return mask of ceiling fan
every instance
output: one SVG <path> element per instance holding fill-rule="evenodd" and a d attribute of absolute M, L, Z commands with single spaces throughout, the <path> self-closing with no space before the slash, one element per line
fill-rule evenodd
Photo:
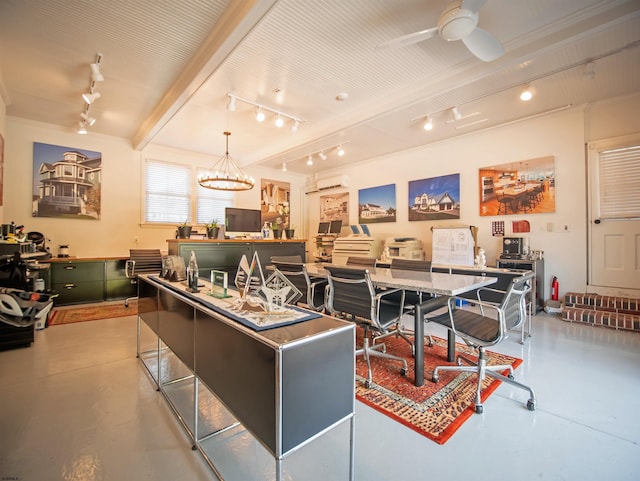
<path fill-rule="evenodd" d="M 466 47 L 479 59 L 488 62 L 496 59 L 504 53 L 501 43 L 487 31 L 477 27 L 480 9 L 488 0 L 458 0 L 449 4 L 441 14 L 437 22 L 437 26 L 392 39 L 378 45 L 376 49 L 403 47 L 432 38 L 436 33 L 445 40 L 450 41 L 462 40 Z"/>

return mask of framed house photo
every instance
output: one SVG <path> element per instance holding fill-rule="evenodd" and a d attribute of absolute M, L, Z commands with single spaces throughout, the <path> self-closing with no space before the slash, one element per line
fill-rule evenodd
<path fill-rule="evenodd" d="M 408 188 L 408 221 L 416 221 L 454 219 L 460 219 L 460 173 L 412 181 L 409 181 Z"/>
<path fill-rule="evenodd" d="M 76 148 L 34 142 L 33 153 L 33 194 L 32 217 L 54 217 L 99 220 L 101 209 L 101 169 L 102 153 Z"/>
<path fill-rule="evenodd" d="M 358 223 L 363 224 L 389 222 L 396 222 L 396 187 L 394 183 L 387 185 L 364 189 L 359 189 L 358 206 Z"/>

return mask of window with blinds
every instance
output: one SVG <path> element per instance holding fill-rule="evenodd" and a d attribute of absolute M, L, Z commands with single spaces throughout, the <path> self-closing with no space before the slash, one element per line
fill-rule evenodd
<path fill-rule="evenodd" d="M 224 191 L 216 191 L 199 186 L 196 181 L 198 172 L 191 166 L 147 159 L 145 163 L 144 223 L 181 224 L 185 222 L 189 224 L 206 224 L 214 220 L 223 224 L 225 207 L 231 207 L 233 203 L 233 193 Z"/>
<path fill-rule="evenodd" d="M 640 145 L 623 148 L 601 151 L 599 155 L 598 167 L 599 171 L 599 196 L 600 218 L 607 219 L 640 218 Z"/>

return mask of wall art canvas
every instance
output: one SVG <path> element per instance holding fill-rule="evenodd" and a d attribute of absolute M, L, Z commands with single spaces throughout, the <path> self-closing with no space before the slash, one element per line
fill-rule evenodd
<path fill-rule="evenodd" d="M 427 221 L 453 219 L 460 219 L 460 173 L 448 175 L 418 180 L 409 181 L 408 188 L 408 221 Z"/>
<path fill-rule="evenodd" d="M 99 220 L 101 209 L 101 169 L 102 153 L 76 148 L 34 142 L 33 153 L 33 192 L 32 217 L 52 217 Z"/>
<path fill-rule="evenodd" d="M 290 228 L 290 183 L 280 181 L 265 179 L 261 179 L 261 218 L 263 223 L 266 222 L 271 225 L 275 222 L 280 229 Z"/>
<path fill-rule="evenodd" d="M 345 192 L 332 195 L 324 195 L 320 196 L 320 221 L 323 222 L 337 221 L 338 220 L 342 221 L 342 226 L 346 226 L 349 225 L 349 192 Z"/>
<path fill-rule="evenodd" d="M 394 183 L 387 185 L 364 189 L 359 189 L 358 206 L 358 224 L 364 224 L 390 222 L 396 222 L 396 187 Z"/>
<path fill-rule="evenodd" d="M 486 167 L 479 169 L 480 216 L 508 215 L 518 215 L 555 212 L 555 164 L 553 155 L 539 158 L 531 159 Z"/>

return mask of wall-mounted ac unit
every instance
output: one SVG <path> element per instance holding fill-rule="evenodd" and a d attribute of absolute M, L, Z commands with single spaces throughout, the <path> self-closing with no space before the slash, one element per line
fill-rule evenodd
<path fill-rule="evenodd" d="M 319 190 L 316 182 L 313 182 L 313 183 L 305 185 L 304 186 L 304 193 L 306 194 L 317 193 Z"/>
<path fill-rule="evenodd" d="M 317 186 L 319 191 L 322 191 L 335 188 L 348 187 L 348 179 L 346 175 L 338 175 L 340 176 L 335 176 L 317 180 Z"/>

